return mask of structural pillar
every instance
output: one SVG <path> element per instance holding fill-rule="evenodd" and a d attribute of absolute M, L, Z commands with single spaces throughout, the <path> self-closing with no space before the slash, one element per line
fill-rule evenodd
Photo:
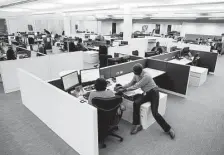
<path fill-rule="evenodd" d="M 131 39 L 132 35 L 132 22 L 131 7 L 129 6 L 124 6 L 124 17 L 123 32 L 123 40 L 128 41 Z"/>
<path fill-rule="evenodd" d="M 63 20 L 64 22 L 64 31 L 66 36 L 71 36 L 71 18 L 68 14 L 64 14 Z"/>

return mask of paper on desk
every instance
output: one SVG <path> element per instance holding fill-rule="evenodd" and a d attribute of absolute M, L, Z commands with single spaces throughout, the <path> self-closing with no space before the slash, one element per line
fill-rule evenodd
<path fill-rule="evenodd" d="M 133 96 L 137 94 L 142 94 L 143 92 L 140 88 L 132 91 L 129 91 L 124 93 L 125 95 L 131 97 L 129 96 Z"/>

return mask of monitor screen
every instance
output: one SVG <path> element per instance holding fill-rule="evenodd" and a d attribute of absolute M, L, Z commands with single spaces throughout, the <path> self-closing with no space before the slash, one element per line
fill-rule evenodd
<path fill-rule="evenodd" d="M 100 78 L 100 75 L 99 68 L 94 69 L 96 68 L 93 69 L 81 70 L 80 75 L 81 73 L 81 82 L 83 83 L 95 81 L 96 79 Z"/>
<path fill-rule="evenodd" d="M 76 71 L 71 73 L 70 73 L 62 77 L 62 81 L 64 86 L 64 90 L 66 91 L 71 88 L 76 86 L 79 85 L 78 72 Z"/>

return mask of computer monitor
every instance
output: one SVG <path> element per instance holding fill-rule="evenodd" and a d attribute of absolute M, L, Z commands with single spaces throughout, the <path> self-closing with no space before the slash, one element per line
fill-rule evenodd
<path fill-rule="evenodd" d="M 79 84 L 78 72 L 76 71 L 74 72 L 72 72 L 61 77 L 64 87 L 64 90 L 67 91 L 79 85 L 80 83 Z"/>
<path fill-rule="evenodd" d="M 100 78 L 100 73 L 99 68 L 92 68 L 94 69 L 89 69 L 81 70 L 80 73 L 81 77 L 81 81 L 82 85 L 83 83 L 87 83 L 91 82 L 89 83 L 96 81 L 96 79 Z"/>

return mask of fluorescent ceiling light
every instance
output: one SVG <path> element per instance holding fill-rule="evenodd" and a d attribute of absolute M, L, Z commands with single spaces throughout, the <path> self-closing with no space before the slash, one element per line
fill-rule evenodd
<path fill-rule="evenodd" d="M 167 19 L 180 20 L 194 20 L 197 18 L 191 18 L 187 17 L 189 18 L 181 17 L 153 17 L 150 19 Z"/>
<path fill-rule="evenodd" d="M 1 9 L 0 10 L 0 11 L 13 12 L 27 12 L 32 11 L 28 9 L 16 8 L 3 8 Z"/>
<path fill-rule="evenodd" d="M 212 17 L 210 18 L 208 19 L 210 20 L 224 20 L 224 17 Z"/>
<path fill-rule="evenodd" d="M 78 4 L 76 5 L 80 4 L 84 4 L 95 3 L 102 2 L 102 0 L 55 0 L 54 2 L 60 3 L 63 4 Z M 105 1 L 107 0 L 103 0 Z"/>
<path fill-rule="evenodd" d="M 176 4 L 196 4 L 207 3 L 222 2 L 224 1 L 222 0 L 180 0 L 182 1 L 178 0 L 175 0 L 171 3 Z"/>
<path fill-rule="evenodd" d="M 167 12 L 182 11 L 187 9 L 183 8 L 178 7 L 180 8 L 176 7 L 155 7 L 157 8 L 153 7 L 148 7 L 150 8 L 143 8 L 135 9 L 132 11 L 141 12 Z"/>
<path fill-rule="evenodd" d="M 201 10 L 215 10 L 224 9 L 224 6 L 222 5 L 217 5 L 219 6 L 216 5 L 214 6 L 198 6 L 192 7 L 192 9 Z"/>
<path fill-rule="evenodd" d="M 117 5 L 109 5 L 111 6 L 105 5 L 107 6 L 93 7 L 89 7 L 81 8 L 67 9 L 62 11 L 67 12 L 74 12 L 87 11 L 102 10 L 116 9 L 120 7 Z"/>
<path fill-rule="evenodd" d="M 50 9 L 59 7 L 62 5 L 50 3 L 33 3 L 35 4 L 30 4 L 20 5 L 17 7 L 30 9 L 37 10 Z"/>
<path fill-rule="evenodd" d="M 36 13 L 32 13 L 32 15 L 36 15 L 47 14 L 53 14 L 57 12 L 34 12 Z"/>

